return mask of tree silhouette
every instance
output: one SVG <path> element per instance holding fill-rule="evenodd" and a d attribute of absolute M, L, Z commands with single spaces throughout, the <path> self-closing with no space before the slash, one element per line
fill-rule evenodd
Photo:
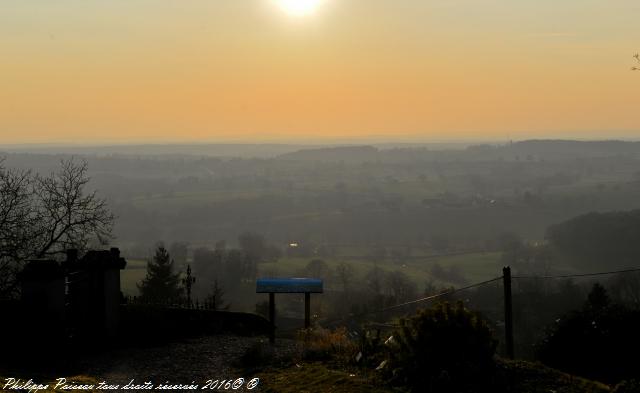
<path fill-rule="evenodd" d="M 342 262 L 337 265 L 335 269 L 337 277 L 340 283 L 345 294 L 350 292 L 352 282 L 355 274 L 354 270 L 352 266 L 343 262 Z"/>
<path fill-rule="evenodd" d="M 83 161 L 62 160 L 59 171 L 46 176 L 27 170 L 7 169 L 2 165 L 4 160 L 0 157 L 0 298 L 16 296 L 17 292 L 16 274 L 21 270 L 24 262 L 29 259 L 40 258 L 58 258 L 65 254 L 66 249 L 73 248 L 83 251 L 95 244 L 105 245 L 110 240 L 114 216 L 107 208 L 106 201 L 98 197 L 95 191 L 87 192 L 86 188 L 89 181 L 87 163 Z"/>
<path fill-rule="evenodd" d="M 639 375 L 640 369 L 637 360 L 637 355 L 640 351 L 640 341 L 637 334 L 640 328 L 640 311 L 611 302 L 604 287 L 596 282 L 592 288 L 582 309 L 573 311 L 561 316 L 553 324 L 548 327 L 544 338 L 537 346 L 537 357 L 546 365 L 571 373 L 612 384 Z"/>
<path fill-rule="evenodd" d="M 231 304 L 226 303 L 225 296 L 225 292 L 221 286 L 219 285 L 218 280 L 214 280 L 214 283 L 211 288 L 211 292 L 209 294 L 205 299 L 205 303 L 207 304 L 208 308 L 215 310 L 228 310 Z"/>
<path fill-rule="evenodd" d="M 180 274 L 173 272 L 174 263 L 169 254 L 161 243 L 157 248 L 153 260 L 147 263 L 147 274 L 144 280 L 137 286 L 141 294 L 141 298 L 144 302 L 155 303 L 163 303 L 178 302 L 182 295 L 183 289 L 180 285 Z"/>

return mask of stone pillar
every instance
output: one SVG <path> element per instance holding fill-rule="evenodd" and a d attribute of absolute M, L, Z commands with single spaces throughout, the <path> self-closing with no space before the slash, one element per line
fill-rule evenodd
<path fill-rule="evenodd" d="M 28 321 L 23 332 L 31 335 L 33 340 L 55 344 L 64 338 L 65 332 L 65 277 L 63 269 L 55 260 L 33 260 L 28 262 L 24 269 L 19 275 L 21 286 L 21 296 L 22 310 L 28 318 L 24 319 Z"/>
<path fill-rule="evenodd" d="M 126 263 L 120 256 L 120 252 L 118 248 L 110 248 L 108 263 L 103 266 L 102 275 L 102 287 L 104 303 L 103 305 L 104 309 L 104 331 L 108 338 L 112 338 L 116 336 L 118 332 L 120 317 L 119 313 L 121 300 L 120 275 L 120 270 L 124 268 Z"/>
<path fill-rule="evenodd" d="M 121 296 L 120 285 L 120 270 L 125 268 L 126 262 L 120 255 L 119 249 L 113 248 L 109 250 L 87 252 L 81 259 L 77 259 L 75 251 L 69 250 L 67 254 L 68 258 L 66 265 L 70 279 L 69 285 L 71 304 L 71 313 L 78 336 L 84 339 L 101 341 L 116 338 L 119 329 Z"/>

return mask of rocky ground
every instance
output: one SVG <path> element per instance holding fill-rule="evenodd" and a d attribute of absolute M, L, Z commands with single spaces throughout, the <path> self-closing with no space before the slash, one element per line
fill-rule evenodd
<path fill-rule="evenodd" d="M 198 389 L 176 389 L 182 391 L 226 390 L 214 381 L 232 381 L 228 390 L 243 391 L 261 391 L 259 382 L 253 390 L 247 385 L 256 375 L 244 375 L 237 363 L 239 358 L 251 347 L 265 341 L 264 337 L 242 337 L 230 335 L 215 335 L 181 341 L 158 347 L 115 350 L 97 357 L 89 359 L 85 373 L 100 382 L 104 381 L 111 385 L 119 385 L 119 392 L 133 379 L 133 384 L 142 389 L 147 381 L 154 385 L 154 390 L 169 390 L 176 385 L 197 385 Z M 280 354 L 289 353 L 294 350 L 294 343 L 289 340 L 278 340 L 274 350 Z M 167 389 L 157 389 L 160 384 L 164 384 Z M 237 379 L 244 378 L 244 384 Z M 117 391 L 107 389 L 103 391 Z M 204 389 L 206 385 L 210 389 Z"/>
<path fill-rule="evenodd" d="M 257 392 L 264 391 L 264 386 L 257 380 L 250 382 L 256 375 L 244 370 L 238 360 L 246 353 L 259 355 L 266 350 L 275 355 L 273 359 L 291 356 L 295 350 L 295 341 L 280 339 L 272 348 L 265 337 L 247 337 L 231 335 L 212 335 L 182 340 L 152 347 L 130 348 L 119 348 L 103 351 L 98 354 L 55 358 L 49 357 L 35 365 L 12 362 L 0 364 L 0 392 L 30 391 L 26 389 L 7 388 L 4 384 L 9 377 L 20 379 L 24 382 L 30 380 L 49 385 L 48 391 L 63 392 L 88 391 L 81 388 L 81 384 L 94 385 L 93 392 L 174 391 L 186 392 L 191 391 L 218 391 Z M 53 388 L 57 378 L 67 378 L 68 387 Z"/>

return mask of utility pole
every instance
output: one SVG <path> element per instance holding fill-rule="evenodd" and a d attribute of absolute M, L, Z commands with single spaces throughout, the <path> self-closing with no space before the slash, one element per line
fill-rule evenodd
<path fill-rule="evenodd" d="M 191 294 L 191 290 L 192 286 L 195 282 L 195 277 L 193 277 L 192 278 L 190 265 L 187 265 L 187 268 L 186 277 L 182 279 L 183 285 L 185 286 L 187 293 L 187 305 L 190 309 L 192 307 Z"/>
<path fill-rule="evenodd" d="M 505 334 L 506 354 L 509 359 L 514 359 L 514 349 L 513 326 L 512 300 L 511 277 L 511 270 L 509 266 L 503 267 L 504 306 Z"/>

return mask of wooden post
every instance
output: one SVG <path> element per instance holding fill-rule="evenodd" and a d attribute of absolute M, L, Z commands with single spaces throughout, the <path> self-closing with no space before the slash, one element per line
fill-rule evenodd
<path fill-rule="evenodd" d="M 306 291 L 305 296 L 305 329 L 309 329 L 310 327 L 310 293 Z"/>
<path fill-rule="evenodd" d="M 504 305 L 505 333 L 506 354 L 509 359 L 514 359 L 514 349 L 513 326 L 512 303 L 511 276 L 511 270 L 509 266 L 503 268 Z"/>
<path fill-rule="evenodd" d="M 271 344 L 275 343 L 275 293 L 269 293 L 269 320 L 271 325 L 270 327 L 270 331 L 269 340 Z"/>

